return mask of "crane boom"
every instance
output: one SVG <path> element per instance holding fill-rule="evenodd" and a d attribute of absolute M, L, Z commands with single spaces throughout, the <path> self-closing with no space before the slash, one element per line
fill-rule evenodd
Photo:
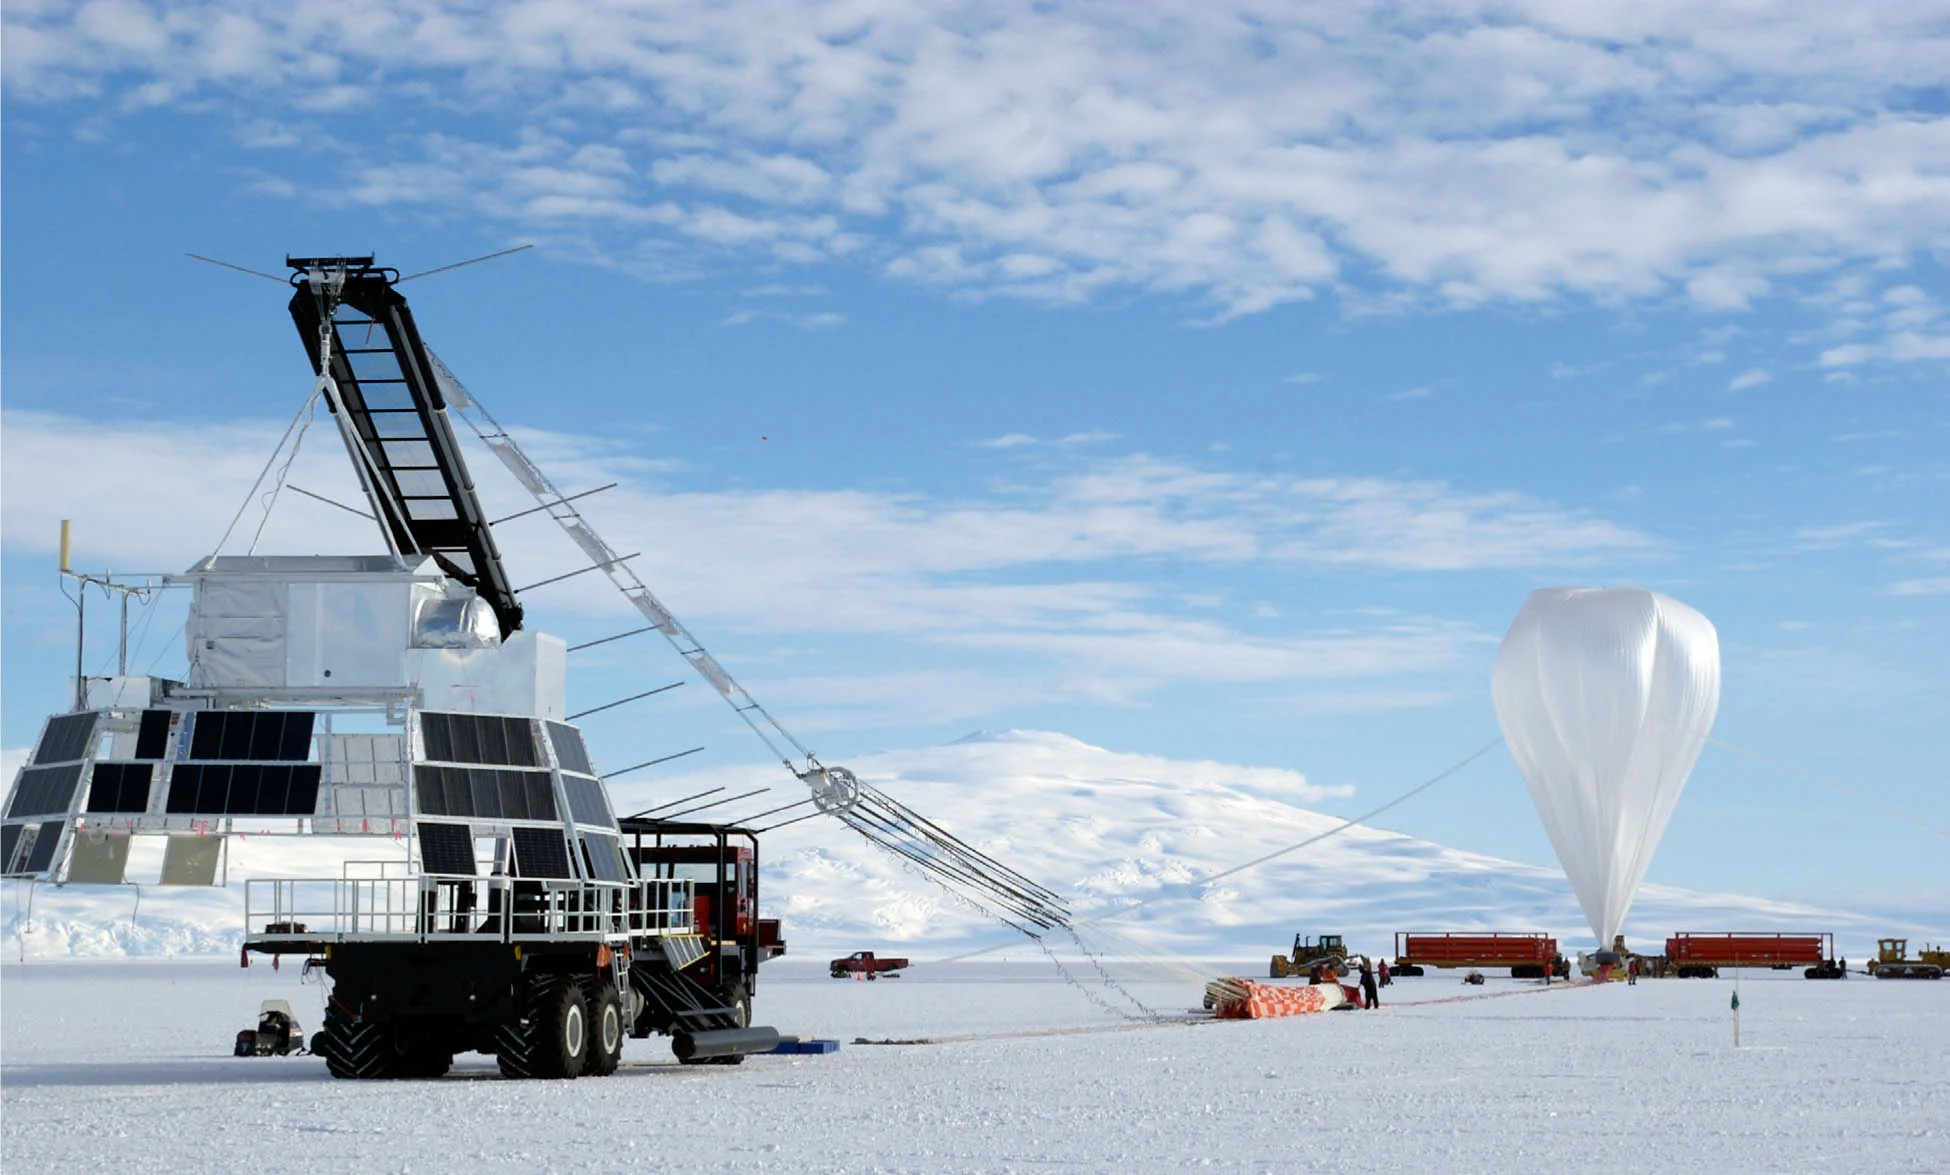
<path fill-rule="evenodd" d="M 475 590 L 494 612 L 504 638 L 520 628 L 523 615 L 456 439 L 430 353 L 422 342 L 405 298 L 396 291 L 397 271 L 374 265 L 372 256 L 287 259 L 295 291 L 288 307 L 350 449 L 360 479 L 389 547 L 399 554 L 432 556 L 447 575 Z"/>

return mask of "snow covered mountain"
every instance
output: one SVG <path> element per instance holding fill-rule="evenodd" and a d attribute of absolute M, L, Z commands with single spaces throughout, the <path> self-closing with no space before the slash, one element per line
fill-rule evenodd
<path fill-rule="evenodd" d="M 1107 924 L 1118 937 L 1087 933 L 1092 949 L 1115 955 L 1165 955 L 1205 959 L 1257 959 L 1289 943 L 1295 931 L 1344 933 L 1356 949 L 1379 954 L 1404 929 L 1552 930 L 1568 948 L 1591 945 L 1585 919 L 1560 871 L 1464 852 L 1396 833 L 1362 827 L 1207 886 L 1202 879 L 1334 828 L 1342 821 L 1290 802 L 1317 793 L 1297 772 L 1115 752 L 1053 732 L 982 733 L 942 746 L 885 752 L 849 762 L 863 778 L 1023 873 L 1066 895 L 1084 920 L 1147 899 L 1157 900 Z M 896 945 L 912 956 L 938 958 L 993 944 L 1024 944 L 1011 932 L 830 819 L 811 819 L 765 838 L 763 905 L 782 919 L 795 956 Z M 403 857 L 404 843 L 245 838 L 232 844 L 226 888 L 200 891 L 144 889 L 138 915 L 130 890 L 38 889 L 30 913 L 17 886 L 6 904 L 4 930 L 9 955 L 196 954 L 235 951 L 241 922 L 241 880 L 250 876 L 335 875 L 343 858 Z M 1796 928 L 1835 931 L 1847 954 L 1880 934 L 1914 930 L 1884 919 L 1746 897 L 1645 886 L 1624 929 L 1630 941 L 1651 945 L 1675 930 Z M 635 811 L 710 787 L 748 790 L 754 780 L 776 784 L 777 767 L 737 766 L 612 787 L 619 812 Z"/>

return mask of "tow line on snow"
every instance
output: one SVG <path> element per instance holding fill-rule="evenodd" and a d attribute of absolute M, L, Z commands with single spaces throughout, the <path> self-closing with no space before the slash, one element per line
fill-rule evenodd
<path fill-rule="evenodd" d="M 1572 982 L 1485 993 L 1460 995 L 1431 1000 L 1390 1005 L 1396 1008 L 1419 1008 L 1458 1003 L 1496 999 L 1555 991 L 1583 990 L 1605 986 L 1599 982 L 1592 981 L 1582 983 Z"/>
<path fill-rule="evenodd" d="M 1013 1032 L 950 1035 L 913 1038 L 854 1038 L 851 1043 L 856 1046 L 913 1047 L 1019 1039 L 1103 1034 L 1136 1031 L 1154 1027 L 1195 1026 L 1228 1022 L 1206 1014 L 1159 1017 L 1155 1019 L 1104 1025 L 1025 1030 Z M 1603 986 L 1593 983 L 1566 983 L 1478 994 L 1461 995 L 1431 1000 L 1385 1005 L 1388 1009 L 1412 1009 L 1527 995 L 1553 991 L 1583 990 Z"/>
<path fill-rule="evenodd" d="M 912 1038 L 893 1038 L 873 1039 L 857 1037 L 851 1042 L 857 1046 L 926 1046 L 1032 1038 L 1103 1034 L 1134 1031 L 1157 1027 L 1194 1026 L 1219 1022 L 1208 1015 L 1198 1014 L 1129 1021 L 1114 1024 L 1026 1030 L 1007 1032 Z"/>

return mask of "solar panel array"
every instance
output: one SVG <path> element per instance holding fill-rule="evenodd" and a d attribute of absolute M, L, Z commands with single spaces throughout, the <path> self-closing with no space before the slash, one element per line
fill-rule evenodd
<path fill-rule="evenodd" d="M 541 767 L 531 719 L 504 716 L 427 711 L 421 711 L 422 758 L 429 761 L 520 767 Z"/>
<path fill-rule="evenodd" d="M 315 815 L 322 768 L 319 764 L 305 763 L 279 764 L 221 764 L 185 763 L 177 765 L 171 775 L 165 811 L 174 815 L 252 815 L 307 816 Z"/>
<path fill-rule="evenodd" d="M 417 764 L 413 767 L 417 810 L 426 815 L 466 817 L 485 820 L 522 820 L 559 821 L 559 816 L 549 771 L 451 767 Z"/>
<path fill-rule="evenodd" d="M 236 760 L 303 762 L 310 758 L 311 739 L 315 716 L 311 711 L 213 711 L 196 712 L 193 719 L 188 759 L 201 761 Z"/>

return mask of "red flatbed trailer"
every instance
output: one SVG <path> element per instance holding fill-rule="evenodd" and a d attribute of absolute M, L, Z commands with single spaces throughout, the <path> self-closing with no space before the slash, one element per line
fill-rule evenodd
<path fill-rule="evenodd" d="M 1805 967 L 1806 978 L 1840 978 L 1842 973 L 1835 959 L 1832 933 L 1806 934 L 1744 933 L 1678 933 L 1666 941 L 1666 956 L 1679 978 L 1714 977 L 1720 967 L 1766 967 L 1779 970 Z"/>
<path fill-rule="evenodd" d="M 1466 933 L 1401 932 L 1396 935 L 1396 975 L 1420 975 L 1425 967 L 1450 968 L 1508 967 L 1514 978 L 1542 978 L 1549 965 L 1560 956 L 1555 939 L 1541 933 L 1479 932 Z"/>

